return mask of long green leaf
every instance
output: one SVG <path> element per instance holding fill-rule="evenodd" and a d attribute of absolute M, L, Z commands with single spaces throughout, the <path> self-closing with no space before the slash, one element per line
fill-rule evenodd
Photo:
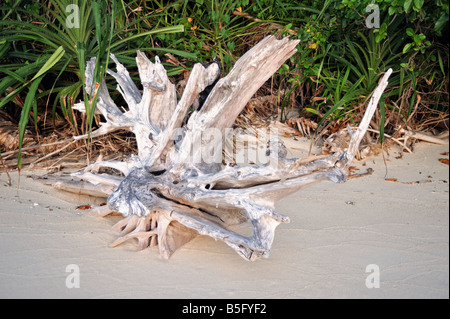
<path fill-rule="evenodd" d="M 30 86 L 30 88 L 25 100 L 23 109 L 22 110 L 18 128 L 19 128 L 19 144 L 18 163 L 18 167 L 20 171 L 22 164 L 22 151 L 23 141 L 27 124 L 28 124 L 28 120 L 31 107 L 34 101 L 34 98 L 39 85 L 44 77 L 42 76 L 33 81 L 33 82 Z"/>
<path fill-rule="evenodd" d="M 86 50 L 84 44 L 84 43 L 77 42 L 77 56 L 80 73 L 80 79 L 83 84 L 83 98 L 84 100 L 86 113 L 89 114 L 89 103 L 87 94 L 86 89 L 86 80 L 85 76 L 86 64 Z M 92 89 L 91 87 L 91 91 L 92 93 Z"/>
<path fill-rule="evenodd" d="M 94 15 L 95 27 L 95 34 L 97 43 L 100 48 L 102 43 L 101 38 L 101 24 L 102 26 L 101 19 L 101 13 L 100 4 L 96 1 L 92 1 L 91 4 Z"/>
<path fill-rule="evenodd" d="M 0 108 L 1 108 L 8 103 L 16 96 L 26 87 L 24 86 L 22 86 L 18 88 L 11 92 L 2 99 L 0 103 Z"/>
<path fill-rule="evenodd" d="M 15 72 L 6 69 L 2 69 L 0 72 L 2 72 L 6 74 L 12 78 L 24 84 L 26 83 L 26 80 L 21 76 Z"/>
<path fill-rule="evenodd" d="M 23 78 L 27 76 L 28 75 L 35 74 L 42 64 L 43 66 L 43 61 L 36 61 L 36 62 L 24 66 L 19 68 L 15 71 L 16 76 L 20 76 Z M 10 87 L 14 85 L 17 81 L 16 77 L 14 77 L 10 75 L 4 78 L 0 81 L 0 94 L 2 94 Z M 27 82 L 23 85 L 27 85 L 28 82 Z"/>
<path fill-rule="evenodd" d="M 446 72 L 445 74 L 445 71 L 442 58 L 440 53 L 439 51 L 437 52 L 438 58 L 440 69 L 443 75 L 445 76 Z"/>
<path fill-rule="evenodd" d="M 178 26 L 174 26 L 166 27 L 162 28 L 139 33 L 129 37 L 125 38 L 114 43 L 110 46 L 110 50 L 111 49 L 121 44 L 137 38 L 149 35 L 161 33 L 170 33 L 183 32 L 184 30 L 184 26 L 182 25 L 176 25 Z"/>
<path fill-rule="evenodd" d="M 417 94 L 416 87 L 416 76 L 414 71 L 412 71 L 411 77 L 412 81 L 413 91 L 414 92 L 412 97 L 410 103 L 407 115 L 407 117 L 409 117 L 412 111 Z"/>
<path fill-rule="evenodd" d="M 36 74 L 31 80 L 32 81 L 33 81 L 45 73 L 49 70 L 64 56 L 65 52 L 65 51 L 61 45 L 52 55 L 43 66 Z"/>

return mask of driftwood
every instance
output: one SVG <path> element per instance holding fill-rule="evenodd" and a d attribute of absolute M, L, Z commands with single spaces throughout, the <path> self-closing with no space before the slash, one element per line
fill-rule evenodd
<path fill-rule="evenodd" d="M 117 88 L 128 105 L 127 111 L 119 108 L 110 97 L 104 81 L 101 85 L 92 85 L 95 60 L 91 59 L 87 64 L 86 83 L 90 96 L 98 95 L 97 110 L 107 120 L 90 136 L 95 137 L 119 129 L 127 129 L 135 134 L 139 153 L 125 161 L 103 161 L 97 162 L 74 174 L 75 180 L 50 182 L 56 188 L 108 198 L 107 205 L 95 209 L 97 216 L 105 216 L 116 211 L 126 217 L 113 227 L 121 236 L 110 247 L 116 246 L 129 239 L 138 239 L 138 249 L 158 245 L 161 257 L 169 258 L 175 250 L 200 234 L 224 241 L 246 260 L 254 260 L 259 257 L 268 257 L 278 224 L 289 222 L 289 218 L 274 210 L 274 203 L 281 198 L 302 188 L 321 181 L 346 182 L 349 165 L 353 160 L 392 71 L 387 71 L 371 99 L 361 124 L 352 135 L 348 150 L 315 159 L 287 159 L 285 145 L 272 134 L 267 140 L 264 163 L 259 165 L 222 165 L 222 147 L 236 118 L 257 89 L 277 71 L 284 61 L 295 53 L 298 42 L 287 39 L 278 40 L 269 35 L 239 59 L 230 73 L 218 81 L 220 70 L 215 62 L 205 68 L 201 63 L 194 66 L 181 98 L 178 102 L 174 85 L 170 82 L 158 57 L 154 64 L 141 52 L 137 52 L 137 63 L 143 89 L 142 93 L 132 81 L 125 67 L 112 55 L 118 72 L 108 71 L 118 82 Z M 245 236 L 232 231 L 229 227 L 246 221 L 251 223 L 252 235 Z M 204 103 L 192 113 L 192 106 L 203 90 L 217 81 Z M 75 106 L 79 111 L 84 112 L 84 101 Z M 102 168 L 109 168 L 109 174 L 99 173 Z M 88 137 L 79 135 L 76 139 Z M 97 88 L 93 93 L 91 87 Z"/>

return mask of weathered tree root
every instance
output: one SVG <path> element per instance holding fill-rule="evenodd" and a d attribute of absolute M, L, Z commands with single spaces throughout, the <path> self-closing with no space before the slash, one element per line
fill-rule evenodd
<path fill-rule="evenodd" d="M 118 72 L 108 71 L 117 81 L 119 91 L 128 105 L 128 110 L 122 111 L 110 98 L 105 81 L 98 86 L 93 85 L 94 59 L 88 62 L 86 72 L 86 88 L 91 96 L 98 94 L 97 109 L 107 121 L 90 135 L 94 137 L 119 129 L 128 129 L 136 135 L 138 154 L 125 161 L 102 161 L 91 165 L 74 175 L 75 181 L 46 181 L 57 188 L 75 192 L 107 197 L 107 206 L 95 208 L 95 212 L 100 216 L 105 216 L 112 212 L 118 212 L 126 218 L 112 227 L 121 234 L 110 246 L 114 247 L 130 239 L 138 240 L 138 250 L 158 245 L 161 256 L 167 259 L 181 246 L 199 235 L 206 235 L 225 242 L 246 260 L 254 260 L 260 257 L 268 257 L 277 225 L 289 222 L 289 218 L 274 211 L 274 203 L 281 198 L 300 189 L 321 181 L 346 182 L 349 165 L 353 160 L 392 70 L 387 71 L 373 95 L 359 127 L 352 135 L 347 151 L 338 151 L 328 156 L 311 159 L 288 159 L 286 149 L 282 141 L 273 136 L 267 140 L 265 163 L 253 166 L 240 165 L 232 167 L 222 165 L 222 146 L 226 138 L 226 133 L 256 90 L 278 70 L 282 63 L 296 52 L 297 41 L 268 36 L 238 60 L 230 73 L 217 82 L 220 72 L 216 63 L 205 67 L 199 63 L 194 66 L 181 99 L 176 101 L 175 85 L 170 82 L 162 65 L 157 57 L 155 64 L 151 62 L 139 51 L 136 58 L 143 87 L 142 95 L 125 69 L 112 54 Z M 189 115 L 189 109 L 202 91 L 217 81 L 215 85 L 203 105 Z M 252 234 L 247 237 L 232 231 L 228 227 L 248 221 L 252 228 Z M 111 168 L 120 172 L 121 176 L 98 173 L 101 167 Z M 76 109 L 84 112 L 84 102 L 76 104 Z"/>

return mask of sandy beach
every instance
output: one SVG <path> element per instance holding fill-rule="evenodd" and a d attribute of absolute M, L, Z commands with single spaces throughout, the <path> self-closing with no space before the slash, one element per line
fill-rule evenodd
<path fill-rule="evenodd" d="M 426 143 L 417 143 L 413 154 L 405 154 L 398 160 L 399 153 L 393 148 L 386 157 L 386 167 L 381 154 L 353 164 L 362 172 L 369 168 L 374 170 L 372 175 L 350 179 L 345 184 L 320 183 L 284 198 L 276 204 L 277 211 L 291 218 L 290 224 L 281 224 L 277 229 L 270 257 L 252 262 L 245 261 L 227 246 L 208 237 L 199 236 L 176 252 L 169 261 L 161 259 L 156 248 L 136 252 L 134 242 L 127 242 L 115 248 L 107 248 L 117 235 L 111 228 L 119 217 L 98 218 L 89 215 L 88 211 L 76 209 L 79 205 L 100 203 L 98 199 L 58 191 L 27 178 L 28 170 L 22 173 L 19 190 L 17 186 L 17 173 L 11 172 L 13 187 L 7 185 L 8 180 L 5 173 L 0 174 L 0 298 L 7 298 L 216 298 L 283 298 L 449 298 L 449 166 L 440 162 L 441 158 L 448 159 L 449 144 L 443 146 Z M 79 271 L 79 287 L 67 288 L 67 278 L 72 275 L 73 264 Z M 40 175 L 45 171 L 32 172 Z"/>

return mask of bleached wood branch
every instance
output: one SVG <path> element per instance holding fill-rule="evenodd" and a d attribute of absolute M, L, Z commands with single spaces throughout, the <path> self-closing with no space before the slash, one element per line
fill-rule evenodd
<path fill-rule="evenodd" d="M 218 79 L 220 72 L 215 62 L 206 68 L 199 63 L 194 66 L 181 99 L 176 101 L 175 89 L 158 58 L 152 63 L 141 51 L 137 53 L 137 63 L 143 89 L 142 95 L 133 83 L 127 71 L 114 56 L 110 57 L 117 64 L 117 72 L 108 71 L 118 82 L 118 90 L 123 96 L 129 108 L 122 112 L 111 99 L 104 82 L 99 86 L 98 110 L 107 121 L 91 135 L 96 136 L 117 129 L 128 129 L 136 135 L 139 154 L 125 161 L 100 161 L 73 175 L 78 180 L 51 182 L 54 186 L 78 192 L 82 189 L 87 193 L 108 196 L 107 206 L 95 209 L 101 217 L 115 211 L 120 213 L 126 218 L 113 227 L 120 232 L 120 236 L 111 246 L 116 246 L 127 240 L 134 239 L 138 240 L 138 250 L 158 244 L 161 256 L 168 258 L 179 247 L 200 234 L 224 241 L 246 260 L 254 260 L 259 257 L 268 257 L 274 239 L 276 227 L 281 223 L 289 222 L 289 218 L 274 210 L 274 203 L 281 198 L 300 189 L 322 181 L 343 182 L 347 180 L 347 169 L 354 157 L 379 100 L 387 84 L 387 80 L 392 70 L 388 70 L 373 95 L 361 124 L 353 135 L 349 147 L 345 153 L 339 151 L 329 156 L 309 159 L 291 159 L 286 157 L 287 151 L 282 141 L 274 136 L 268 139 L 266 149 L 267 163 L 257 166 L 223 166 L 220 159 L 212 162 L 213 156 L 205 156 L 205 150 L 210 151 L 225 143 L 225 134 L 255 92 L 296 50 L 297 41 L 286 39 L 279 40 L 269 35 L 240 58 L 230 73 L 217 82 L 201 108 L 194 110 L 189 116 L 189 110 L 200 93 Z M 250 221 L 252 232 L 250 236 L 241 235 L 229 229 L 230 225 L 239 224 Z M 96 60 L 91 60 L 86 71 L 87 86 L 92 87 L 93 66 Z M 98 170 L 104 167 L 117 169 L 122 175 L 101 174 Z M 180 142 L 175 143 L 174 135 L 183 132 Z M 76 109 L 83 111 L 84 103 L 78 103 Z"/>
<path fill-rule="evenodd" d="M 369 101 L 367 108 L 363 117 L 356 131 L 352 135 L 349 145 L 346 151 L 343 156 L 344 169 L 348 169 L 348 168 L 358 152 L 358 148 L 370 124 L 370 122 L 378 106 L 378 103 L 382 95 L 388 84 L 388 80 L 393 71 L 390 67 L 385 73 L 378 85 Z"/>

